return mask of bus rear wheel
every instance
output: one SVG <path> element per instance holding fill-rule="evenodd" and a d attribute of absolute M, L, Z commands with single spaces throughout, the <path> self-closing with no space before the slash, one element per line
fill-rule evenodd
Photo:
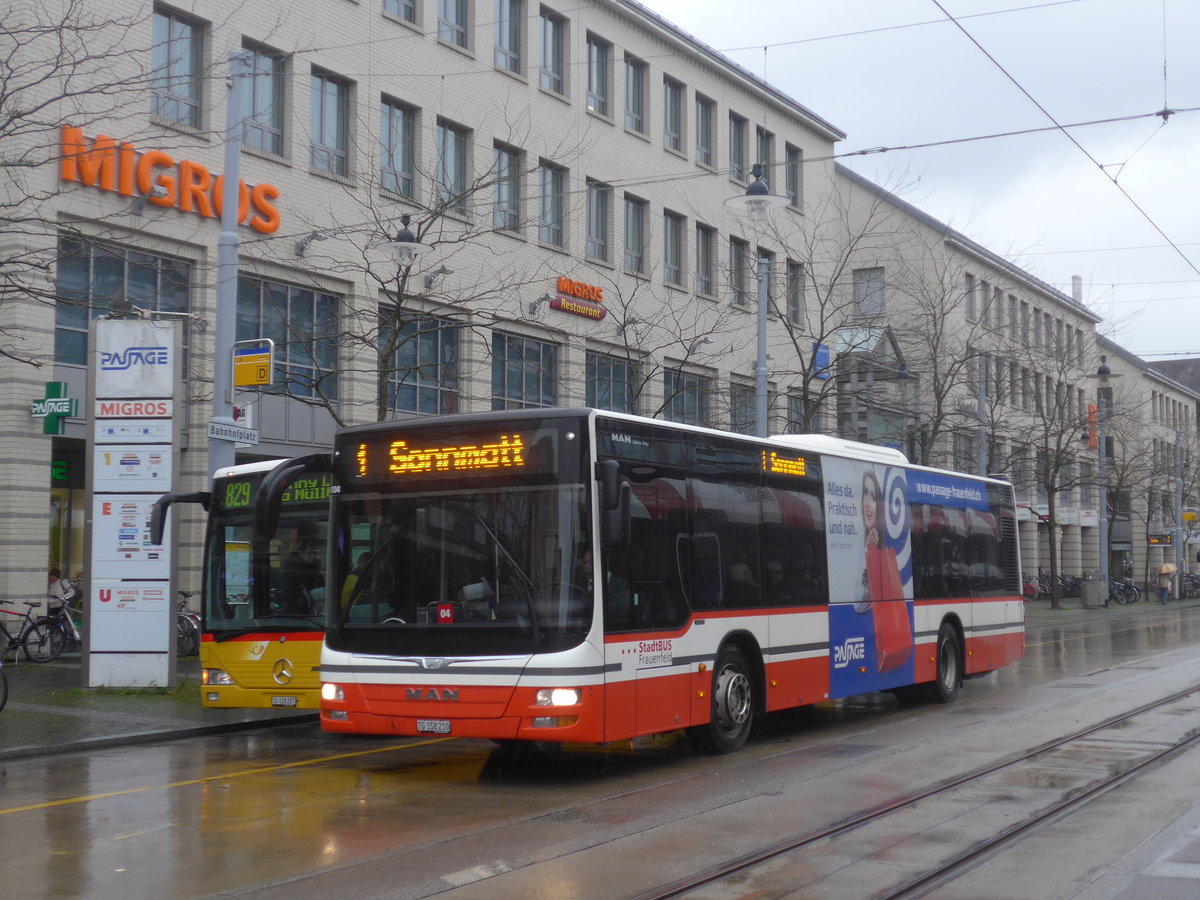
<path fill-rule="evenodd" d="M 689 740 L 699 751 L 709 753 L 732 753 L 742 748 L 748 740 L 754 722 L 754 676 L 744 653 L 737 646 L 725 646 L 718 655 L 713 672 L 710 709 L 710 719 L 707 724 L 690 727 L 686 732 Z"/>
<path fill-rule="evenodd" d="M 949 703 L 955 700 L 962 682 L 961 657 L 960 644 L 956 630 L 948 621 L 941 625 L 938 636 L 936 660 L 936 677 L 931 687 L 931 700 L 941 703 Z"/>

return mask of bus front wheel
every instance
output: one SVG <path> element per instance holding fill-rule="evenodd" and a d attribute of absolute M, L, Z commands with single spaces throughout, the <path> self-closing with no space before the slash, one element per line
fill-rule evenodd
<path fill-rule="evenodd" d="M 754 685 L 752 671 L 744 653 L 737 647 L 731 645 L 723 648 L 717 658 L 713 673 L 709 723 L 686 729 L 689 740 L 699 751 L 711 753 L 732 753 L 742 748 L 748 740 L 754 720 Z"/>

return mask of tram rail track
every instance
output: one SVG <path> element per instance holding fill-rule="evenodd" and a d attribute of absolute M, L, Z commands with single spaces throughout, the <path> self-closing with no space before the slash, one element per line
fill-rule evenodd
<path fill-rule="evenodd" d="M 721 862 L 705 870 L 630 896 L 627 900 L 667 900 L 733 878 L 818 843 L 855 832 L 926 801 L 945 796 L 954 791 L 1097 735 L 1200 694 L 1200 685 L 1180 690 L 1027 749 L 878 805 L 821 828 L 801 833 Z M 947 884 L 1039 830 L 1074 813 L 1091 802 L 1186 751 L 1200 745 L 1200 728 L 1195 728 L 1169 744 L 1147 752 L 1140 760 L 1078 790 L 1071 791 L 1037 812 L 1000 830 L 989 839 L 978 841 L 942 860 L 938 864 L 874 896 L 888 900 L 913 900 Z"/>

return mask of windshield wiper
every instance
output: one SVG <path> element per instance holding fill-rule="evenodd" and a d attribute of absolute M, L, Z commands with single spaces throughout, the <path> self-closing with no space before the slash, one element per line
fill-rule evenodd
<path fill-rule="evenodd" d="M 525 593 L 530 620 L 530 632 L 536 645 L 543 642 L 544 636 L 536 609 L 535 597 L 538 592 L 537 586 L 503 540 L 480 514 L 472 509 L 471 514 L 477 522 L 481 525 L 509 563 L 514 573 L 523 583 L 526 589 Z"/>

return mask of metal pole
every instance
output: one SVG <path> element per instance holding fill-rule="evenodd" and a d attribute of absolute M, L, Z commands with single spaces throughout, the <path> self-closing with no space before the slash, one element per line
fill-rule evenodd
<path fill-rule="evenodd" d="M 986 412 L 987 370 L 988 364 L 987 357 L 979 353 L 978 358 L 979 371 L 978 377 L 977 413 L 978 427 L 977 474 L 984 477 L 987 473 L 987 462 L 988 458 L 987 445 Z"/>
<path fill-rule="evenodd" d="M 1099 521 L 1099 571 L 1102 594 L 1107 606 L 1109 591 L 1109 531 L 1106 466 L 1106 453 L 1104 427 L 1107 413 L 1103 378 L 1098 395 L 1097 431 L 1098 441 Z"/>
<path fill-rule="evenodd" d="M 1175 434 L 1174 457 L 1175 478 L 1174 505 L 1175 509 L 1174 550 L 1174 561 L 1176 566 L 1175 583 L 1175 596 L 1177 600 L 1182 598 L 1183 552 L 1183 541 L 1184 537 L 1183 522 L 1183 484 L 1181 442 L 1180 432 L 1176 429 Z"/>
<path fill-rule="evenodd" d="M 222 196 L 221 227 L 218 248 L 215 321 L 214 326 L 212 420 L 232 422 L 232 355 L 236 331 L 235 327 L 238 268 L 238 232 L 240 189 L 240 154 L 242 142 L 242 97 L 245 79 L 249 72 L 248 57 L 243 51 L 233 51 L 228 56 L 229 68 Z M 234 444 L 230 440 L 208 437 L 208 466 L 210 479 L 220 468 L 232 465 L 235 459 Z"/>
<path fill-rule="evenodd" d="M 759 437 L 766 437 L 768 433 L 768 380 L 767 357 L 767 322 L 769 263 L 768 258 L 760 255 L 758 261 L 757 336 L 757 351 L 755 375 L 755 434 Z"/>

